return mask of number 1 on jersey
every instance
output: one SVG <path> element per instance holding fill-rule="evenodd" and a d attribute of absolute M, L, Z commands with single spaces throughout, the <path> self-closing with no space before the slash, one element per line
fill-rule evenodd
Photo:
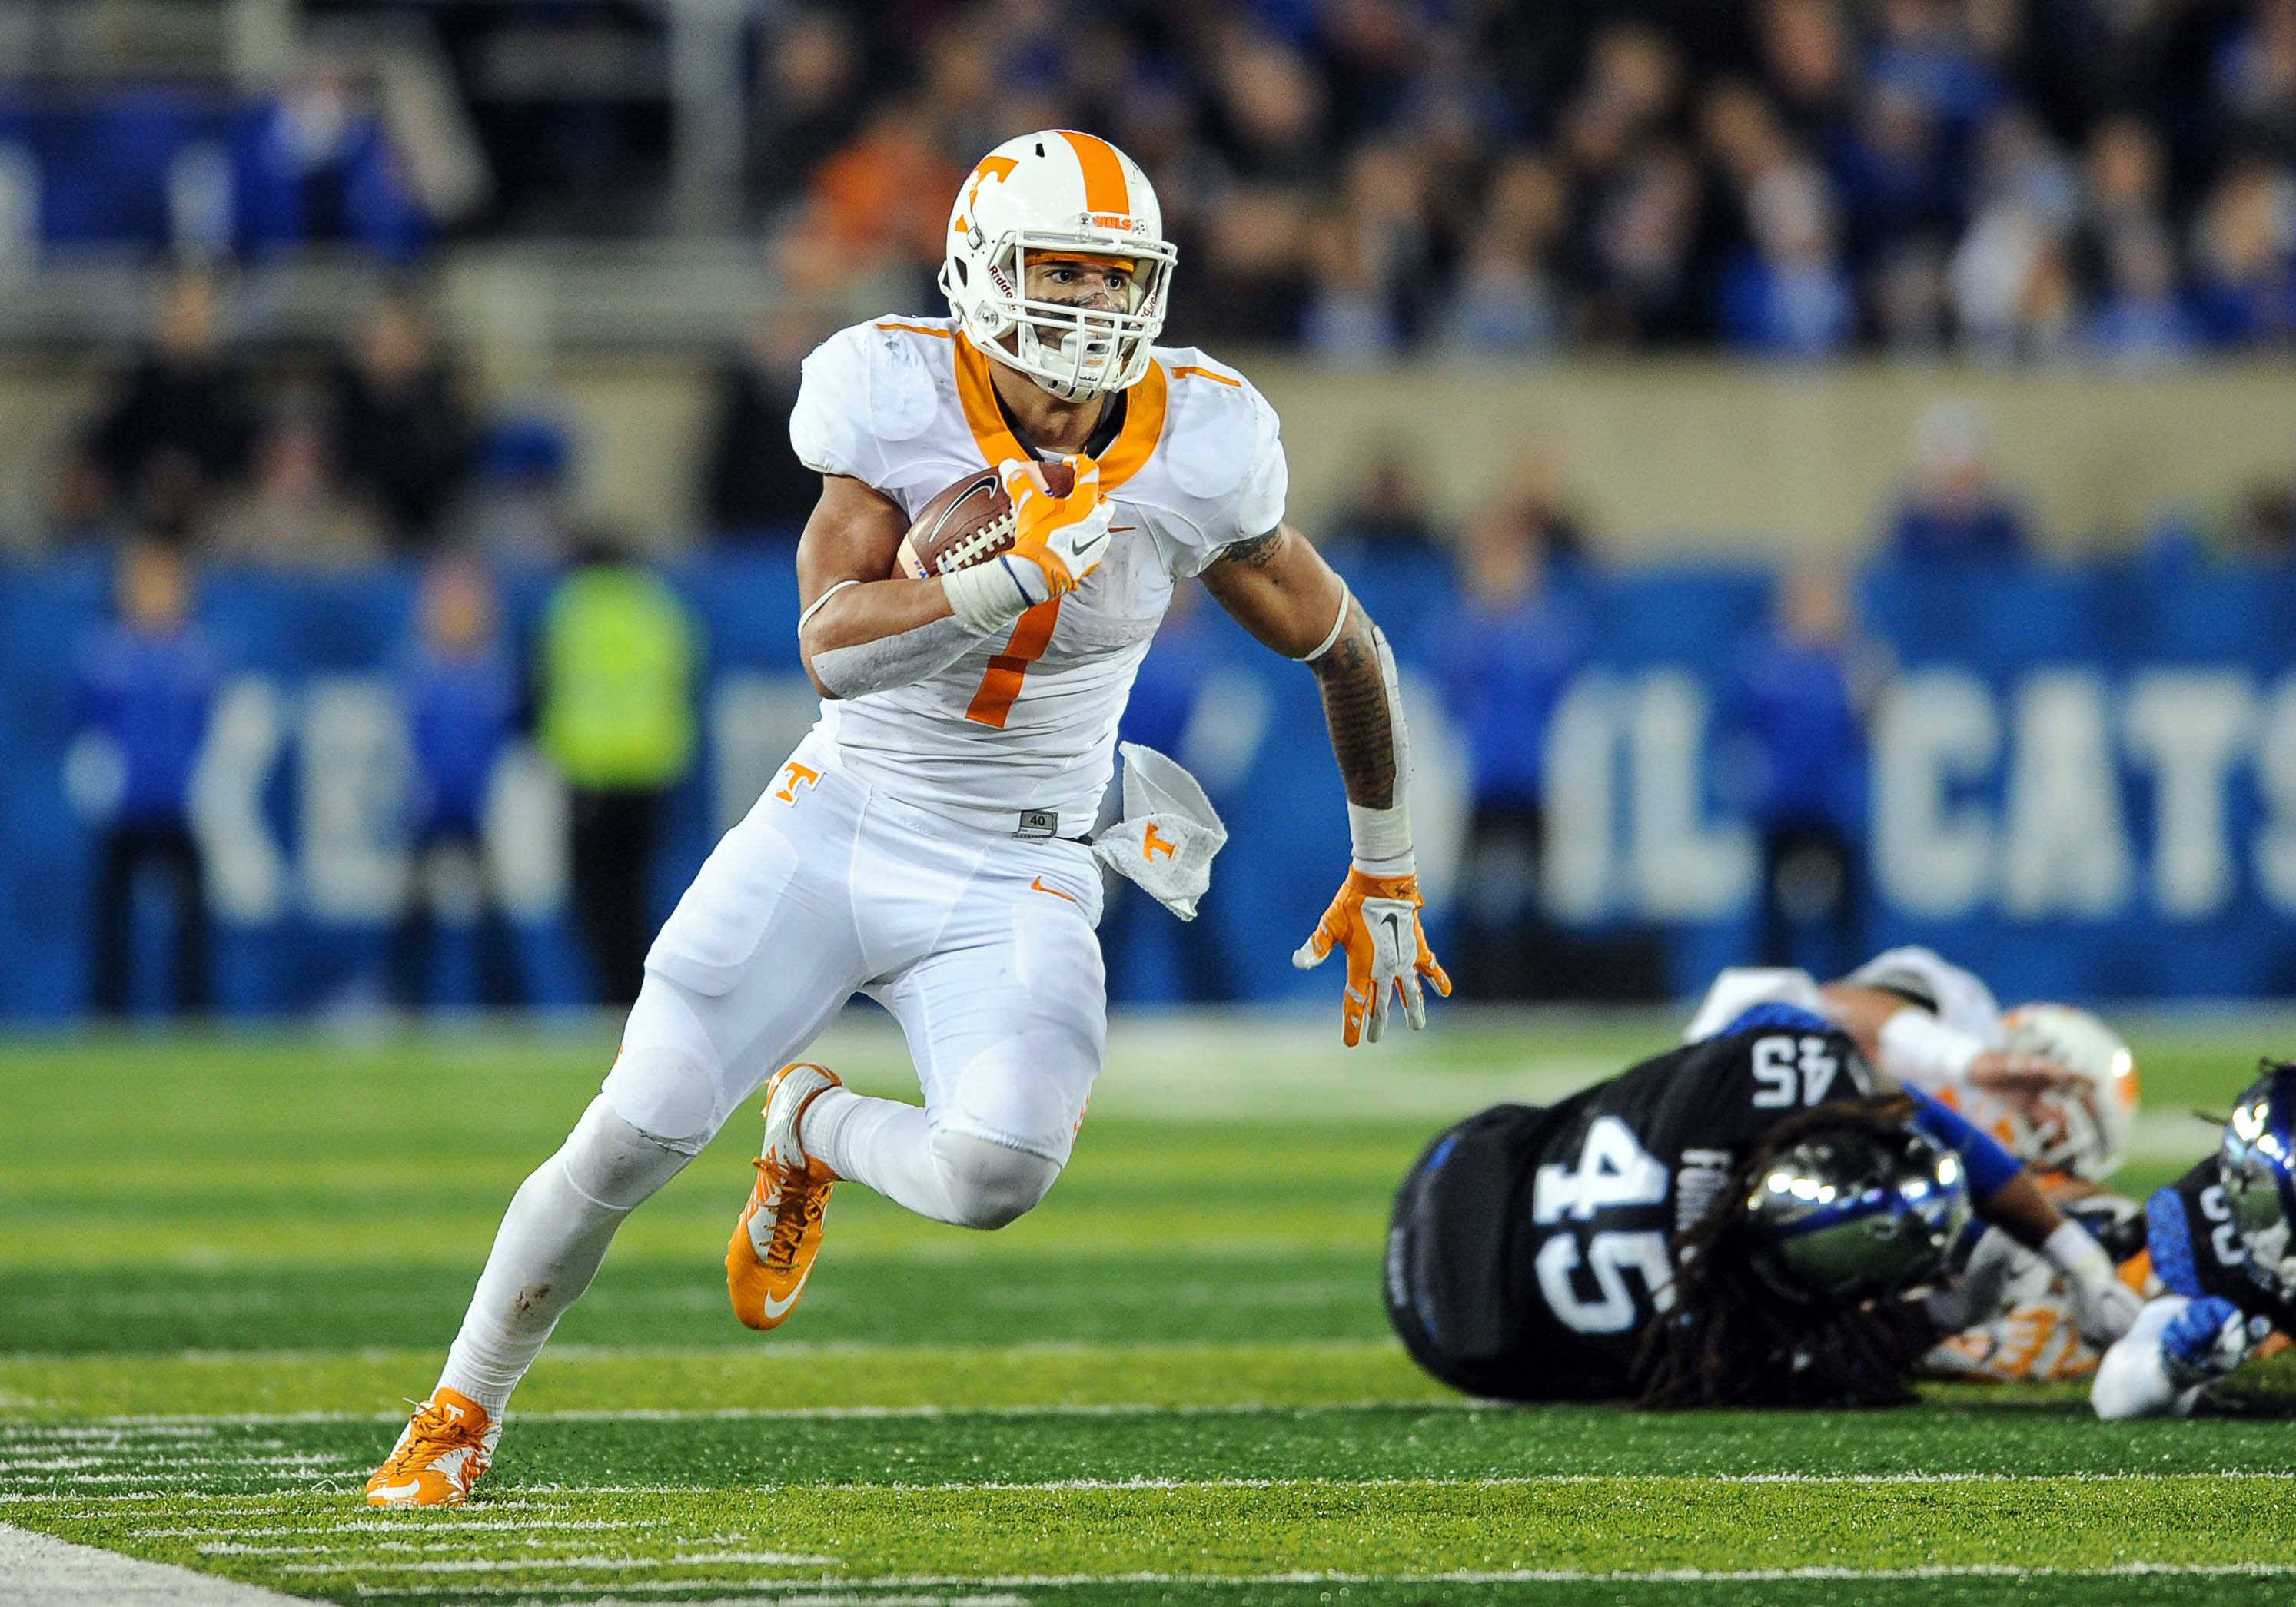
<path fill-rule="evenodd" d="M 965 718 L 1002 730 L 1021 690 L 1028 666 L 1040 658 L 1049 645 L 1062 600 L 1056 597 L 1027 610 L 1016 624 L 1004 652 L 991 658 Z"/>

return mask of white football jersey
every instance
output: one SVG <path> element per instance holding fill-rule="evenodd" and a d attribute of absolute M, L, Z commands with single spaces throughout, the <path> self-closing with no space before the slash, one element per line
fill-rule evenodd
<path fill-rule="evenodd" d="M 1882 951 L 1850 974 L 1847 980 L 1856 984 L 1926 995 L 1934 1002 L 1936 1017 L 1945 1025 L 1968 1036 L 1988 1049 L 1998 1048 L 2005 1042 L 1999 1004 L 1988 985 L 1972 972 L 1946 961 L 1929 947 L 1904 946 Z"/>
<path fill-rule="evenodd" d="M 1123 393 L 1127 412 L 1119 434 L 1100 456 L 1102 488 L 1114 505 L 1113 537 L 1103 562 L 1074 592 L 1028 611 L 1007 637 L 988 639 L 941 673 L 907 686 L 824 703 L 818 731 L 833 742 L 843 763 L 878 791 L 975 827 L 1004 834 L 1080 836 L 1090 828 L 1112 772 L 1115 732 L 1136 673 L 1168 606 L 1175 580 L 1197 575 L 1229 545 L 1271 531 L 1283 516 L 1288 474 L 1275 410 L 1241 375 L 1191 348 L 1158 348 L 1144 378 Z M 882 318 L 840 332 L 808 357 L 790 429 L 797 456 L 811 469 L 858 480 L 890 497 L 912 517 L 948 485 L 1006 459 L 1029 457 L 996 405 L 987 359 L 945 318 Z"/>
<path fill-rule="evenodd" d="M 1879 954 L 1844 979 L 1850 983 L 1925 995 L 1935 1002 L 1937 1019 L 1989 1049 L 2000 1047 L 2005 1039 L 1998 1005 L 1988 986 L 1972 972 L 1954 965 L 1926 947 L 1907 945 Z M 1684 1033 L 1684 1042 L 1695 1042 L 1712 1036 L 1744 1012 L 1760 1004 L 1784 1004 L 1820 1015 L 1825 1014 L 1817 980 L 1800 969 L 1735 967 L 1719 972 Z"/>

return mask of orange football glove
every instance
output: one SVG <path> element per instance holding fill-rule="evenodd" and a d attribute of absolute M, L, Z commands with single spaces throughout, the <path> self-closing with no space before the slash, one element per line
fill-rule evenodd
<path fill-rule="evenodd" d="M 998 464 L 998 474 L 1016 514 L 1016 541 L 1007 556 L 1026 562 L 1008 565 L 1036 604 L 1072 591 L 1098 567 L 1109 545 L 1113 506 L 1101 492 L 1099 465 L 1089 456 L 1071 455 L 1065 460 L 1076 476 L 1070 493 L 1056 498 L 1046 488 L 1040 465 L 1011 458 Z M 1042 577 L 1043 595 L 1038 594 L 1029 567 Z"/>
<path fill-rule="evenodd" d="M 1346 992 L 1343 1005 L 1343 1042 L 1349 1046 L 1379 1040 L 1390 1009 L 1390 993 L 1399 993 L 1411 1027 L 1419 1030 L 1426 1024 L 1423 979 L 1445 997 L 1452 992 L 1450 980 L 1428 946 L 1418 915 L 1423 901 L 1414 875 L 1374 878 L 1353 868 L 1310 938 L 1292 956 L 1294 966 L 1308 970 L 1321 963 L 1336 947 L 1344 948 L 1347 960 Z"/>

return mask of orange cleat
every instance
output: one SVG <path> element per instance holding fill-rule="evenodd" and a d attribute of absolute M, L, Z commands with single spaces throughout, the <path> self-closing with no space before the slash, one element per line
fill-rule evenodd
<path fill-rule="evenodd" d="M 455 1390 L 440 1386 L 428 1401 L 420 1403 L 387 1461 L 371 1476 L 365 1489 L 368 1505 L 387 1508 L 460 1506 L 489 1465 L 503 1429 L 482 1406 Z"/>
<path fill-rule="evenodd" d="M 768 1084 L 763 1153 L 754 1163 L 759 1175 L 729 1243 L 726 1259 L 728 1291 L 735 1315 L 748 1328 L 762 1331 L 777 1327 L 792 1311 L 807 1281 L 823 1235 L 825 1209 L 836 1174 L 804 1152 L 798 1135 L 803 1112 L 822 1092 L 842 1084 L 833 1072 L 812 1063 L 798 1062 L 783 1067 Z"/>

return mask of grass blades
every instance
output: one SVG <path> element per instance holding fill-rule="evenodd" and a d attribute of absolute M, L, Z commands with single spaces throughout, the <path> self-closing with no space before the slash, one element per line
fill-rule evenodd
<path fill-rule="evenodd" d="M 2243 1569 L 2284 1532 L 2285 1480 L 2187 1474 L 2108 1481 L 2046 1478 L 2005 1482 L 1770 1484 L 1658 1478 L 1519 1482 L 1328 1480 L 1076 1488 L 879 1488 L 800 1486 L 742 1491 L 516 1492 L 455 1515 L 347 1516 L 340 1505 L 308 1496 L 261 1502 L 124 1501 L 45 1525 L 68 1537 L 337 1600 L 416 1598 L 439 1586 L 494 1595 L 603 1585 L 702 1592 L 762 1582 L 831 1586 L 1003 1585 L 1025 1595 L 1065 1580 L 1134 1577 L 1229 1579 L 1328 1573 L 1374 1580 L 1426 1575 L 1719 1573 L 1849 1569 L 1860 1572 L 2054 1568 Z"/>

